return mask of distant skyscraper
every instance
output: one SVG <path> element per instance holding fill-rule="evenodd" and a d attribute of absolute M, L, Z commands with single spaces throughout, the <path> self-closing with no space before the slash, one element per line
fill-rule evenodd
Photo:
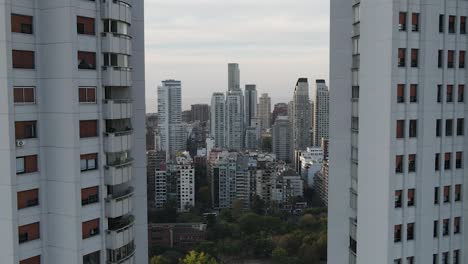
<path fill-rule="evenodd" d="M 274 107 L 272 115 L 271 123 L 273 126 L 278 116 L 288 116 L 288 104 L 284 103 L 278 103 L 274 105 Z"/>
<path fill-rule="evenodd" d="M 240 87 L 240 74 L 239 65 L 236 63 L 229 63 L 228 66 L 228 91 L 236 91 L 241 90 Z"/>
<path fill-rule="evenodd" d="M 205 104 L 193 104 L 195 105 L 191 105 L 191 112 L 192 116 L 191 120 L 194 121 L 192 122 L 199 121 L 203 123 L 208 121 L 210 112 L 209 105 Z"/>
<path fill-rule="evenodd" d="M 211 110 L 210 119 L 210 134 L 212 138 L 214 138 L 215 143 L 214 146 L 217 147 L 225 147 L 225 135 L 226 127 L 225 117 L 226 119 L 225 110 L 225 95 L 222 93 L 213 93 L 211 100 L 211 105 L 210 112 Z"/>
<path fill-rule="evenodd" d="M 293 150 L 304 150 L 311 145 L 310 135 L 310 131 L 311 127 L 310 125 L 311 117 L 309 93 L 309 87 L 307 78 L 300 78 L 297 82 L 294 93 L 293 102 L 292 122 L 293 142 Z"/>
<path fill-rule="evenodd" d="M 256 85 L 252 84 L 249 84 L 245 86 L 245 123 L 247 127 L 251 126 L 251 119 L 257 117 L 257 94 Z"/>
<path fill-rule="evenodd" d="M 162 86 L 158 86 L 158 126 L 161 138 L 161 149 L 165 151 L 168 158 L 174 158 L 176 153 L 180 151 L 184 151 L 186 147 L 185 129 L 182 123 L 181 96 L 181 82 L 174 80 L 167 80 L 162 82 Z"/>
<path fill-rule="evenodd" d="M 241 90 L 234 90 L 232 91 L 228 91 L 226 101 L 226 145 L 228 149 L 238 151 L 243 149 L 244 141 L 244 102 L 243 95 Z"/>
<path fill-rule="evenodd" d="M 247 149 L 254 150 L 259 149 L 260 145 L 261 128 L 260 123 L 260 119 L 258 118 L 252 118 L 251 121 L 251 126 L 250 126 L 246 128 L 245 137 L 245 148 Z"/>
<path fill-rule="evenodd" d="M 316 146 L 321 146 L 321 139 L 328 139 L 329 117 L 329 91 L 326 85 L 325 80 L 316 80 L 316 86 L 314 92 L 313 117 L 313 138 L 314 136 L 313 145 Z"/>
<path fill-rule="evenodd" d="M 281 161 L 291 162 L 291 131 L 288 116 L 278 116 L 272 128 L 272 149 L 276 156 L 277 160 L 283 160 Z"/>
<path fill-rule="evenodd" d="M 259 100 L 259 104 L 258 115 L 261 121 L 261 125 L 262 131 L 271 128 L 271 99 L 268 95 L 267 93 L 263 93 L 260 98 Z"/>

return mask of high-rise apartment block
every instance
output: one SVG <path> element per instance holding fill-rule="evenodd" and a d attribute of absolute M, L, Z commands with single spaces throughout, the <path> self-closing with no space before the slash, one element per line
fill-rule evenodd
<path fill-rule="evenodd" d="M 260 117 L 262 131 L 266 130 L 270 128 L 271 128 L 271 99 L 268 95 L 267 93 L 263 93 L 259 99 L 258 114 L 259 119 Z"/>
<path fill-rule="evenodd" d="M 198 121 L 202 123 L 206 123 L 209 119 L 210 115 L 210 110 L 209 105 L 205 104 L 193 104 L 195 105 L 191 105 L 191 116 L 192 114 L 191 121 L 193 122 Z"/>
<path fill-rule="evenodd" d="M 168 159 L 174 159 L 177 152 L 185 151 L 186 145 L 186 136 L 185 129 L 182 123 L 181 91 L 181 82 L 176 80 L 165 80 L 158 88 L 158 127 L 161 138 L 161 149 L 166 152 Z"/>
<path fill-rule="evenodd" d="M 274 125 L 276 121 L 278 116 L 288 116 L 288 104 L 284 103 L 278 103 L 274 105 L 274 108 L 272 114 L 272 118 L 271 125 Z"/>
<path fill-rule="evenodd" d="M 240 72 L 239 65 L 236 63 L 229 63 L 228 66 L 228 91 L 236 91 L 241 90 L 240 85 Z"/>
<path fill-rule="evenodd" d="M 257 94 L 256 85 L 252 84 L 247 84 L 249 85 L 245 85 L 245 91 L 244 95 L 245 101 L 245 123 L 246 127 L 252 126 L 251 120 L 257 117 Z"/>
<path fill-rule="evenodd" d="M 145 138 L 145 107 L 144 103 L 145 91 L 143 1 L 133 1 L 133 5 L 120 1 L 89 1 L 79 0 L 68 3 L 61 1 L 17 1 L 5 0 L 0 5 L 0 81 L 0 145 L 1 175 L 0 186 L 0 231 L 1 235 L 0 262 L 27 264 L 148 263 Z"/>
<path fill-rule="evenodd" d="M 312 110 L 313 108 L 312 128 L 313 126 L 313 146 L 320 147 L 322 139 L 328 139 L 329 129 L 329 91 L 326 85 L 325 80 L 316 80 L 316 85 L 313 96 L 314 100 Z"/>
<path fill-rule="evenodd" d="M 225 117 L 226 119 L 225 110 L 225 97 L 223 93 L 213 93 L 211 100 L 210 112 L 210 134 L 212 138 L 214 138 L 215 143 L 215 147 L 221 147 L 219 148 L 225 147 L 225 132 L 226 126 Z"/>
<path fill-rule="evenodd" d="M 468 195 L 466 171 L 468 145 L 465 136 L 466 121 L 464 117 L 467 112 L 464 93 L 467 77 L 466 62 L 468 2 L 459 0 L 393 1 L 331 0 L 330 93 L 330 126 L 328 196 L 328 263 L 414 263 L 418 264 L 467 263 L 468 222 L 465 202 Z"/>
<path fill-rule="evenodd" d="M 227 92 L 225 109 L 226 113 L 225 141 L 227 149 L 239 151 L 243 149 L 244 145 L 244 130 L 245 126 L 244 121 L 244 103 L 243 94 L 241 90 L 233 90 Z"/>
<path fill-rule="evenodd" d="M 291 147 L 291 128 L 288 116 L 278 116 L 273 126 L 272 131 L 272 151 L 276 156 L 277 159 L 287 162 L 291 161 L 292 152 Z"/>
<path fill-rule="evenodd" d="M 310 135 L 310 130 L 311 128 L 310 123 L 311 119 L 310 117 L 311 113 L 310 108 L 309 91 L 309 87 L 307 78 L 300 78 L 297 82 L 294 92 L 291 115 L 292 127 L 292 146 L 293 150 L 304 150 L 311 145 Z"/>

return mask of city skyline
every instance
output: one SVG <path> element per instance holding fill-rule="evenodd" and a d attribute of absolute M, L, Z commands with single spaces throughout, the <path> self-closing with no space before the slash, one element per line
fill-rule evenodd
<path fill-rule="evenodd" d="M 221 3 L 211 0 L 196 1 L 178 0 L 168 2 L 160 0 L 145 3 L 146 21 L 146 100 L 148 112 L 156 112 L 156 87 L 163 79 L 180 79 L 185 88 L 182 95 L 183 109 L 188 109 L 192 103 L 209 103 L 212 93 L 227 90 L 227 74 L 224 66 L 232 61 L 241 64 L 241 76 L 240 85 L 257 84 L 258 94 L 269 93 L 272 98 L 272 104 L 289 101 L 291 92 L 297 79 L 303 77 L 310 80 L 323 79 L 328 80 L 328 22 L 329 4 L 302 0 L 286 1 L 226 1 Z"/>

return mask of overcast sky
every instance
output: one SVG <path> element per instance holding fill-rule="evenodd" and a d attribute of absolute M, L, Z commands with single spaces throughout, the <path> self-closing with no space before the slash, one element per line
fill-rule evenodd
<path fill-rule="evenodd" d="M 257 84 L 258 93 L 269 93 L 274 103 L 290 101 L 297 77 L 307 77 L 311 80 L 322 78 L 328 80 L 329 2 L 324 0 L 146 0 L 145 4 L 146 72 L 146 88 L 147 112 L 156 112 L 157 86 L 163 79 L 177 79 L 182 81 L 183 108 L 187 110 L 192 103 L 209 103 L 211 94 L 216 91 L 223 92 L 227 90 L 227 62 L 236 62 L 240 64 L 241 86 L 252 83 Z"/>

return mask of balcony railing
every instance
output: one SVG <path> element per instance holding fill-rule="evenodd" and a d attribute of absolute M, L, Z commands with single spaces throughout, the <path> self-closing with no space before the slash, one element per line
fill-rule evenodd
<path fill-rule="evenodd" d="M 132 116 L 132 100 L 126 99 L 105 99 L 103 104 L 104 112 L 103 110 L 104 119 L 124 119 L 131 118 Z M 127 128 L 127 130 L 129 129 L 131 128 Z"/>
<path fill-rule="evenodd" d="M 131 165 L 134 159 L 133 158 L 129 158 L 125 160 L 117 160 L 111 163 L 109 163 L 104 167 L 106 168 L 113 167 L 120 168 L 125 167 Z"/>
<path fill-rule="evenodd" d="M 111 53 L 131 55 L 132 45 L 132 37 L 129 35 L 119 33 L 111 32 L 102 32 L 101 34 L 102 38 L 101 43 L 102 48 L 102 52 Z"/>
<path fill-rule="evenodd" d="M 133 226 L 134 220 L 135 219 L 133 215 L 128 215 L 130 216 L 123 217 L 119 220 L 109 220 L 109 224 L 107 232 L 108 233 L 114 232 L 119 233 L 128 229 L 132 226 Z"/>

